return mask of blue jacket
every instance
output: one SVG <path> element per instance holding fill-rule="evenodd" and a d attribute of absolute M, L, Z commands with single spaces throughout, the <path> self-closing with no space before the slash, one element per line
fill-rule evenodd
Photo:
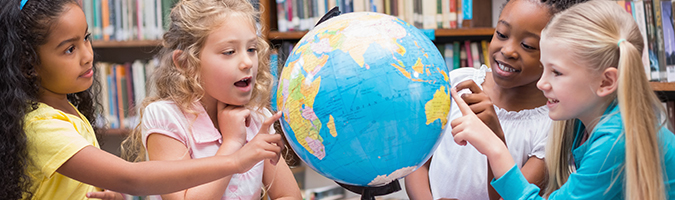
<path fill-rule="evenodd" d="M 548 199 L 624 199 L 624 173 L 623 168 L 625 161 L 625 136 L 622 132 L 624 128 L 618 106 L 611 104 L 606 110 L 603 116 L 586 142 L 579 146 L 580 140 L 585 129 L 581 123 L 577 123 L 574 145 L 572 152 L 576 171 L 571 174 L 566 183 L 550 195 Z M 540 189 L 535 185 L 528 183 L 518 168 L 514 166 L 508 172 L 498 179 L 491 181 L 492 185 L 505 200 L 516 199 L 542 199 L 538 194 Z M 663 126 L 658 134 L 660 144 L 665 184 L 668 199 L 675 199 L 675 135 Z"/>

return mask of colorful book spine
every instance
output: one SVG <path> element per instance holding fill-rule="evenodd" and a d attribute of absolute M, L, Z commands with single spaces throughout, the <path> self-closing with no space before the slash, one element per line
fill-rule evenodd
<path fill-rule="evenodd" d="M 491 61 L 490 56 L 488 52 L 489 43 L 487 40 L 483 40 L 482 39 L 481 44 L 482 49 L 481 47 L 484 62 L 482 63 L 484 64 L 489 68 L 491 68 Z"/>
<path fill-rule="evenodd" d="M 471 41 L 467 40 L 464 42 L 464 46 L 466 53 L 466 60 L 467 58 L 466 65 L 468 67 L 473 67 L 473 56 L 472 54 L 473 52 L 471 48 Z"/>

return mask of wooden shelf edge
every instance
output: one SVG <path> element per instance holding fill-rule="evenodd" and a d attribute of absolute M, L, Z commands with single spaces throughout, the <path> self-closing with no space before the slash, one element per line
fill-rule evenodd
<path fill-rule="evenodd" d="M 268 40 L 272 41 L 273 40 L 298 40 L 302 38 L 308 31 L 296 31 L 284 32 L 274 31 L 270 31 L 268 34 Z"/>
<path fill-rule="evenodd" d="M 495 29 L 490 27 L 485 27 L 481 28 L 470 28 L 448 29 L 435 29 L 435 37 L 454 37 L 477 36 L 489 36 L 493 35 Z M 274 31 L 270 31 L 268 35 L 268 40 L 298 40 L 302 38 L 308 31 L 294 31 L 284 32 Z"/>
<path fill-rule="evenodd" d="M 675 82 L 650 82 L 651 87 L 654 91 L 663 92 L 675 92 Z"/>
<path fill-rule="evenodd" d="M 92 47 L 95 48 L 110 48 L 131 47 L 157 47 L 161 45 L 162 41 L 163 40 L 141 40 L 119 41 L 108 41 L 94 40 L 96 41 L 92 41 Z"/>

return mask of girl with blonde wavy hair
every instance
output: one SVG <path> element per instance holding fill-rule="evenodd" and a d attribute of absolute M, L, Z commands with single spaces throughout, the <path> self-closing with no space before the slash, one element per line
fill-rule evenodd
<path fill-rule="evenodd" d="M 222 155 L 251 156 L 261 152 L 265 149 L 243 149 L 255 142 L 258 138 L 275 132 L 270 127 L 273 122 L 279 119 L 281 113 L 273 114 L 267 109 L 273 80 L 269 70 L 269 46 L 256 28 L 256 21 L 258 14 L 248 0 L 182 0 L 176 4 L 171 13 L 170 29 L 164 35 L 163 47 L 160 53 L 160 65 L 153 75 L 153 94 L 144 100 L 139 124 L 123 144 L 123 157 L 131 161 L 158 160 L 187 160 Z M 300 191 L 290 170 L 281 157 L 278 163 L 267 160 L 261 160 L 250 169 L 195 187 L 169 194 L 161 195 L 161 199 L 260 199 L 264 184 L 272 199 L 301 199 Z M 152 199 L 160 197 L 152 195 Z"/>
<path fill-rule="evenodd" d="M 640 32 L 630 13 L 612 1 L 594 0 L 573 7 L 555 16 L 542 32 L 541 45 L 541 60 L 544 71 L 537 85 L 548 99 L 549 115 L 555 121 L 546 149 L 546 161 L 549 179 L 545 195 L 548 199 L 675 199 L 675 135 L 667 129 L 664 109 L 648 83 L 641 59 L 641 53 L 644 46 Z M 475 115 L 454 90 L 453 97 L 457 101 L 464 116 L 452 122 L 456 142 L 461 143 L 469 142 L 488 158 L 495 178 L 491 184 L 504 199 L 539 199 L 539 189 L 525 180 L 501 141 Z"/>

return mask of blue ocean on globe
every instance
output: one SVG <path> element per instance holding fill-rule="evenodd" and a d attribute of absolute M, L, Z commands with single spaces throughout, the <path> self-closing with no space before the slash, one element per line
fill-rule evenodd
<path fill-rule="evenodd" d="M 326 177 L 341 183 L 359 186 L 381 186 L 408 175 L 429 159 L 442 137 L 450 107 L 450 83 L 444 59 L 431 40 L 415 27 L 395 17 L 377 13 L 359 12 L 343 14 L 321 23 L 303 37 L 292 50 L 279 76 L 278 89 L 276 93 L 276 107 L 283 112 L 281 123 L 283 131 L 291 147 L 308 166 Z"/>

